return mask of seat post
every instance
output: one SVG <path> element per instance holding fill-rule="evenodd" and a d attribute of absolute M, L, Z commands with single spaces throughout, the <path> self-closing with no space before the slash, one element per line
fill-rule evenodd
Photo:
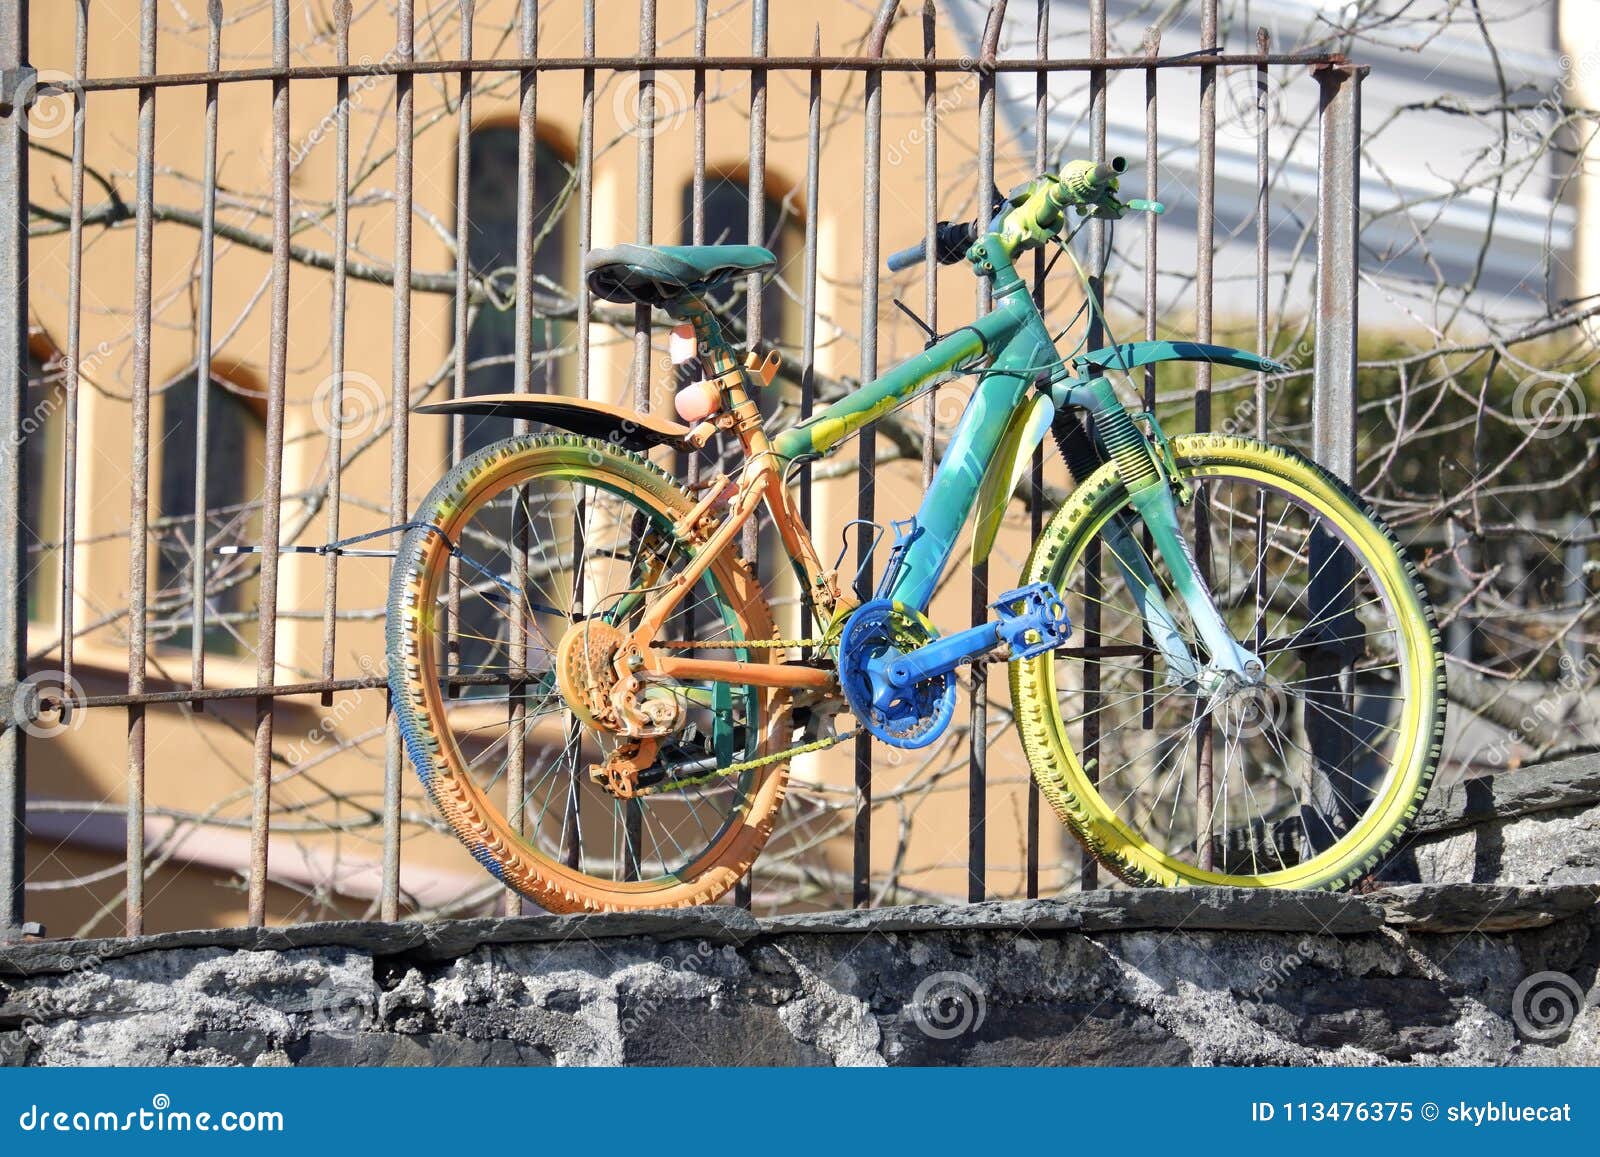
<path fill-rule="evenodd" d="M 758 405 L 750 393 L 744 367 L 728 344 L 712 310 L 701 298 L 690 296 L 673 303 L 671 314 L 693 324 L 702 371 L 708 378 L 717 382 L 722 392 L 728 412 L 733 415 L 739 435 L 751 456 L 763 453 L 769 446 Z"/>

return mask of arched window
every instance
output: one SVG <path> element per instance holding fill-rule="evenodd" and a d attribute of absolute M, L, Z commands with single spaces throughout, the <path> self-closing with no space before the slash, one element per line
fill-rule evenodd
<path fill-rule="evenodd" d="M 27 616 L 34 622 L 55 622 L 59 609 L 60 585 L 64 436 L 66 397 L 62 361 L 48 341 L 38 336 L 30 340 L 27 364 L 27 393 L 23 417 L 25 492 L 22 532 L 27 553 L 24 563 Z"/>
<path fill-rule="evenodd" d="M 477 274 L 515 267 L 517 259 L 518 127 L 492 124 L 473 130 L 469 142 L 468 205 L 468 263 Z M 541 139 L 536 142 L 533 272 L 543 296 L 572 295 L 576 288 L 577 245 L 576 214 L 569 209 L 572 169 L 551 144 Z M 468 394 L 512 392 L 515 379 L 515 310 L 480 307 L 467 334 L 468 383 Z M 575 327 L 572 321 L 540 318 L 536 303 L 533 334 L 534 364 L 530 370 L 530 386 L 535 392 L 574 393 L 576 389 Z M 469 419 L 465 420 L 467 453 L 510 434 L 509 424 L 500 419 Z"/>
<path fill-rule="evenodd" d="M 227 618 L 256 605 L 258 555 L 222 556 L 216 553 L 217 546 L 257 544 L 261 516 L 254 503 L 261 491 L 265 464 L 264 402 L 246 388 L 214 375 L 207 384 L 204 441 L 205 480 L 203 541 L 197 541 L 193 523 L 198 498 L 197 449 L 201 439 L 199 376 L 191 372 L 165 386 L 160 393 L 160 433 L 156 576 L 159 587 L 151 617 L 151 636 L 168 645 L 188 647 L 191 639 L 192 569 L 197 552 L 203 560 L 206 649 L 223 654 L 239 654 L 252 635 Z"/>

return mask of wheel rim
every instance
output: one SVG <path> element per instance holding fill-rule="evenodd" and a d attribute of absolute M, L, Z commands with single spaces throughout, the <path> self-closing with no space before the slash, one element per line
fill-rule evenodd
<path fill-rule="evenodd" d="M 1151 657 L 1106 531 L 1129 505 L 1120 487 L 1106 497 L 1050 572 L 1069 604 L 1082 648 L 1098 615 L 1101 647 L 1130 653 L 1035 660 L 1044 695 L 1059 708 L 1050 722 L 1075 788 L 1099 824 L 1107 860 L 1136 857 L 1145 873 L 1178 881 L 1284 886 L 1318 882 L 1392 830 L 1408 805 L 1422 736 L 1432 632 L 1412 601 L 1409 579 L 1383 532 L 1351 510 L 1274 473 L 1235 462 L 1189 464 L 1183 470 L 1196 489 L 1195 504 L 1179 513 L 1191 542 L 1197 510 L 1210 511 L 1211 578 L 1226 620 L 1266 660 L 1267 685 L 1252 693 L 1204 697 L 1167 685 L 1165 660 Z M 1164 566 L 1155 562 L 1158 583 L 1192 649 L 1196 636 Z M 1318 621 L 1305 610 L 1331 593 L 1344 596 L 1354 617 Z M 1307 720 L 1344 742 L 1343 759 L 1309 750 Z M 1200 753 L 1209 745 L 1213 767 L 1211 808 L 1200 808 Z M 1311 658 L 1331 645 L 1358 644 L 1364 652 L 1343 665 Z M 1103 562 L 1100 587 L 1084 580 L 1098 545 Z M 1151 555 L 1140 531 L 1132 543 L 1141 558 Z M 1203 863 L 1202 826 L 1210 835 L 1210 864 Z"/>
<path fill-rule="evenodd" d="M 417 618 L 412 628 L 421 702 L 432 723 L 444 769 L 498 836 L 537 861 L 537 873 L 558 891 L 573 886 L 620 894 L 658 891 L 694 878 L 738 836 L 759 776 L 755 770 L 700 786 L 666 791 L 628 804 L 607 795 L 588 776 L 588 765 L 602 761 L 615 742 L 584 725 L 561 695 L 553 666 L 563 633 L 585 615 L 627 624 L 638 608 L 629 581 L 646 564 L 656 586 L 681 569 L 689 554 L 670 534 L 671 513 L 619 480 L 589 472 L 514 463 L 478 481 L 422 545 Z M 685 714 L 723 764 L 760 754 L 765 707 L 757 688 L 662 683 L 652 687 L 683 701 Z M 706 657 L 748 658 L 746 625 L 721 594 L 717 567 L 697 581 L 672 624 L 693 628 L 696 639 L 727 643 L 725 648 L 695 652 Z M 494 868 L 527 894 L 534 895 L 515 872 L 496 862 Z M 444 541 L 458 542 L 463 559 L 451 560 Z M 524 791 L 512 795 L 520 758 Z"/>

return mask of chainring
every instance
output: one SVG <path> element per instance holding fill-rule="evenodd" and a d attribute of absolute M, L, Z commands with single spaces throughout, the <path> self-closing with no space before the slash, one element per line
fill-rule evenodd
<path fill-rule="evenodd" d="M 869 732 L 889 745 L 912 750 L 932 743 L 944 733 L 954 714 L 957 684 L 952 672 L 916 683 L 886 704 L 879 705 L 876 691 L 879 685 L 872 668 L 885 669 L 896 659 L 936 639 L 937 631 L 925 616 L 915 610 L 888 599 L 874 599 L 863 604 L 849 617 L 839 638 L 838 668 L 842 692 L 854 715 Z"/>

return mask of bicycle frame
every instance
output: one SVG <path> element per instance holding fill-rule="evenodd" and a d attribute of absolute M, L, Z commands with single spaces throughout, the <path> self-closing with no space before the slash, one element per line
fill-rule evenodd
<path fill-rule="evenodd" d="M 683 680 L 712 680 L 769 686 L 827 688 L 831 673 L 798 664 L 708 660 L 650 652 L 650 646 L 684 595 L 764 503 L 820 622 L 831 622 L 843 598 L 835 576 L 824 570 L 789 498 L 784 476 L 795 462 L 820 456 L 940 380 L 988 359 L 918 511 L 898 540 L 877 593 L 925 613 L 989 475 L 1012 479 L 1012 464 L 1029 456 L 1050 423 L 1015 421 L 1032 388 L 1050 412 L 1063 405 L 1084 407 L 1095 419 L 1101 458 L 1115 462 L 1212 660 L 1208 669 L 1190 652 L 1141 553 L 1115 549 L 1118 540 L 1132 544 L 1131 527 L 1109 530 L 1116 564 L 1139 599 L 1154 641 L 1176 679 L 1191 680 L 1204 671 L 1245 676 L 1260 669 L 1260 660 L 1232 639 L 1181 535 L 1166 466 L 1118 400 L 1102 369 L 1167 360 L 1201 360 L 1271 372 L 1283 367 L 1245 351 L 1196 343 L 1144 342 L 1092 351 L 1073 360 L 1086 376 L 1076 376 L 1056 351 L 1043 319 L 1005 251 L 994 245 L 985 263 L 994 285 L 994 309 L 796 426 L 769 439 L 750 391 L 750 380 L 728 347 L 711 312 L 699 301 L 684 302 L 675 314 L 693 323 L 707 373 L 721 384 L 729 427 L 740 437 L 748 457 L 727 513 L 689 564 L 648 606 L 632 635 L 631 644 L 656 672 Z M 704 500 L 674 529 L 691 540 L 730 480 L 714 479 Z M 1011 489 L 1001 485 L 997 501 L 1004 503 Z"/>

